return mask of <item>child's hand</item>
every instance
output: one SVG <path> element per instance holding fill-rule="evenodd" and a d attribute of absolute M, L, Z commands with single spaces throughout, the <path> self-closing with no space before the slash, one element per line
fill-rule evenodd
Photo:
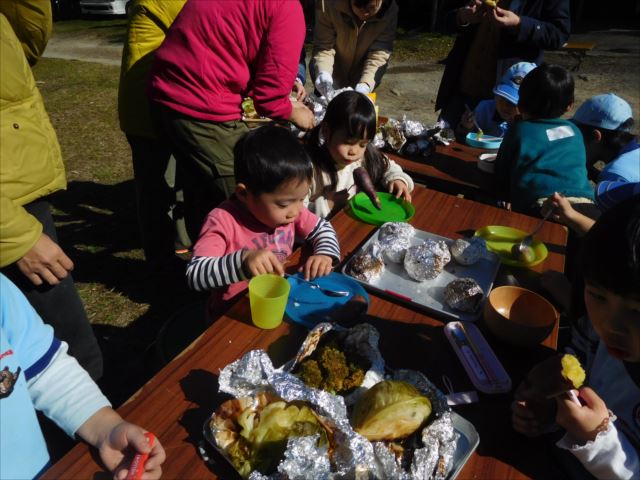
<path fill-rule="evenodd" d="M 550 209 L 556 210 L 549 216 L 554 220 L 565 224 L 571 222 L 576 213 L 571 204 L 564 196 L 557 192 L 555 192 L 545 200 L 539 213 L 544 216 L 548 213 Z"/>
<path fill-rule="evenodd" d="M 606 429 L 609 419 L 609 413 L 606 405 L 602 399 L 591 389 L 587 387 L 580 388 L 579 396 L 585 405 L 581 406 L 576 405 L 568 396 L 562 395 L 556 398 L 558 408 L 556 418 L 557 423 L 576 439 L 584 444 L 595 439 L 599 431 Z"/>
<path fill-rule="evenodd" d="M 475 126 L 474 117 L 474 112 L 469 110 L 468 110 L 463 113 L 463 114 L 460 121 L 460 125 L 464 130 L 469 131 L 473 130 Z"/>
<path fill-rule="evenodd" d="M 313 255 L 308 258 L 304 265 L 300 270 L 304 272 L 304 276 L 305 280 L 312 280 L 317 277 L 329 275 L 331 272 L 333 263 L 331 257 L 324 255 Z"/>
<path fill-rule="evenodd" d="M 529 383 L 525 380 L 518 387 L 514 395 L 514 401 L 511 406 L 512 412 L 512 426 L 518 432 L 531 437 L 540 435 L 548 431 L 553 424 L 556 413 L 556 406 L 554 401 L 541 398 L 532 391 Z"/>
<path fill-rule="evenodd" d="M 257 250 L 246 250 L 243 255 L 243 263 L 244 271 L 248 273 L 252 277 L 263 274 L 274 273 L 281 276 L 284 275 L 284 268 L 282 264 L 271 250 L 267 249 L 259 249 Z"/>
<path fill-rule="evenodd" d="M 389 183 L 389 193 L 394 194 L 396 198 L 403 197 L 407 202 L 411 202 L 411 195 L 407 185 L 404 181 L 400 180 L 395 180 Z"/>
<path fill-rule="evenodd" d="M 123 422 L 115 426 L 103 440 L 97 446 L 101 459 L 107 468 L 114 473 L 114 479 L 122 480 L 126 478 L 131 460 L 136 453 L 150 453 L 144 465 L 144 479 L 160 479 L 162 472 L 161 466 L 166 457 L 165 452 L 158 438 L 156 438 L 151 448 L 141 427 L 127 422 Z"/>

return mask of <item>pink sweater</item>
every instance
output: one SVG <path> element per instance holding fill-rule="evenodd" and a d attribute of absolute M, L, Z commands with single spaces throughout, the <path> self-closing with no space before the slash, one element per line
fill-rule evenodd
<path fill-rule="evenodd" d="M 242 98 L 249 96 L 253 98 L 256 110 L 261 115 L 278 119 L 287 119 L 291 112 L 290 92 L 294 82 L 305 33 L 305 24 L 300 2 L 296 0 L 189 0 L 171 27 L 164 42 L 158 50 L 152 70 L 149 89 L 150 98 L 176 111 L 197 119 L 220 122 L 240 119 Z"/>

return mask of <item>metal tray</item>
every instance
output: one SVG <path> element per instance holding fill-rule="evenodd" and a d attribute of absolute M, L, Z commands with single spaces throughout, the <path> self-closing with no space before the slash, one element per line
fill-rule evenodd
<path fill-rule="evenodd" d="M 452 423 L 455 430 L 459 435 L 455 451 L 453 457 L 453 464 L 451 470 L 446 478 L 448 480 L 453 480 L 457 477 L 465 464 L 476 449 L 479 444 L 480 438 L 476 429 L 471 423 L 455 412 L 451 412 Z M 233 465 L 226 455 L 224 451 L 217 446 L 209 427 L 210 418 L 206 418 L 203 427 L 203 435 L 208 444 L 218 452 L 229 464 L 234 469 Z"/>
<path fill-rule="evenodd" d="M 500 259 L 496 254 L 487 251 L 483 258 L 473 265 L 467 266 L 460 265 L 452 258 L 440 275 L 434 279 L 421 282 L 416 282 L 408 276 L 402 264 L 385 262 L 386 268 L 382 275 L 371 283 L 357 279 L 361 283 L 368 289 L 381 295 L 399 299 L 404 302 L 450 320 L 475 321 L 481 314 L 485 300 L 491 289 L 500 264 Z M 461 277 L 472 277 L 484 291 L 485 297 L 474 313 L 470 313 L 454 310 L 447 306 L 444 300 L 444 289 L 449 282 Z M 450 246 L 454 240 L 428 232 L 416 229 L 415 234 L 412 240 L 412 245 L 421 244 L 425 239 L 443 240 Z M 369 239 L 354 255 L 368 248 L 370 244 L 378 239 L 379 229 Z M 342 269 L 342 273 L 349 276 L 348 269 L 350 258 Z"/>

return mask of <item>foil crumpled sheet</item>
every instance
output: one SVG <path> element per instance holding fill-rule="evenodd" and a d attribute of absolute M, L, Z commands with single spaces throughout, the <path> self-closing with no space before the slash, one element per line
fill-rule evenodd
<path fill-rule="evenodd" d="M 386 142 L 390 148 L 396 151 L 400 151 L 406 142 L 407 140 L 403 132 L 403 129 L 401 124 L 398 120 L 390 118 L 381 128 Z"/>
<path fill-rule="evenodd" d="M 442 271 L 446 265 L 451 260 L 451 256 L 448 245 L 442 240 L 427 239 L 421 244 L 413 246 L 407 249 L 404 260 L 404 266 L 407 273 L 412 279 L 420 282 L 436 278 Z"/>
<path fill-rule="evenodd" d="M 384 249 L 380 242 L 373 241 L 367 249 L 357 254 L 350 260 L 347 268 L 349 275 L 366 282 L 371 283 L 379 279 L 385 270 L 385 266 L 383 258 Z"/>
<path fill-rule="evenodd" d="M 387 222 L 381 226 L 378 236 L 378 240 L 384 253 L 385 258 L 391 262 L 396 263 L 402 263 L 407 249 L 411 246 L 411 241 L 415 233 L 415 228 L 410 224 L 403 222 Z"/>
<path fill-rule="evenodd" d="M 451 412 L 444 395 L 420 372 L 408 370 L 399 370 L 392 373 L 390 379 L 406 381 L 413 384 L 417 389 L 430 398 L 432 405 L 432 419 L 420 435 L 423 446 L 415 450 L 409 471 L 399 465 L 390 449 L 382 442 L 372 443 L 354 431 L 349 422 L 348 411 L 343 398 L 321 390 L 310 388 L 284 368 L 276 370 L 264 350 L 253 350 L 225 367 L 220 373 L 219 382 L 220 390 L 236 397 L 252 395 L 267 388 L 286 401 L 305 401 L 332 426 L 335 444 L 331 459 L 326 447 L 317 447 L 317 437 L 290 438 L 283 458 L 274 474 L 267 476 L 252 471 L 250 480 L 353 479 L 366 479 L 413 480 L 445 477 L 451 467 L 457 439 L 451 420 Z M 364 324 L 348 330 L 354 330 L 351 341 L 365 340 L 369 347 L 377 349 L 378 332 L 372 326 Z M 323 335 L 330 330 L 328 324 L 321 324 L 316 327 Z M 380 356 L 378 361 L 384 362 Z"/>
<path fill-rule="evenodd" d="M 426 133 L 428 129 L 424 124 L 418 121 L 411 120 L 407 119 L 407 115 L 403 115 L 401 125 L 403 132 L 406 137 L 417 137 L 422 135 Z"/>
<path fill-rule="evenodd" d="M 463 277 L 454 280 L 447 284 L 444 291 L 444 299 L 448 306 L 454 309 L 466 312 L 473 312 L 477 310 L 481 303 L 484 297 L 484 292 L 477 282 L 473 278 L 467 277 Z"/>

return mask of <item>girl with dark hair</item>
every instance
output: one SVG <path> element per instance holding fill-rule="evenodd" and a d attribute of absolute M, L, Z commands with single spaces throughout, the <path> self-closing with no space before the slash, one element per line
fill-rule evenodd
<path fill-rule="evenodd" d="M 336 234 L 331 224 L 310 212 L 304 205 L 312 174 L 311 162 L 304 148 L 290 131 L 275 125 L 269 125 L 250 132 L 236 145 L 234 167 L 236 182 L 235 194 L 211 211 L 206 219 L 194 249 L 194 256 L 187 268 L 187 279 L 190 287 L 198 291 L 211 290 L 209 318 L 216 318 L 216 313 L 221 311 L 229 300 L 246 288 L 248 280 L 254 276 L 269 273 L 284 274 L 283 264 L 292 252 L 295 238 L 302 238 L 313 246 L 313 252 L 302 268 L 306 279 L 327 275 L 331 272 L 334 263 L 341 258 Z"/>
<path fill-rule="evenodd" d="M 505 196 L 511 203 L 514 210 L 531 215 L 538 215 L 545 200 L 555 192 L 560 192 L 577 208 L 590 216 L 595 215 L 593 203 L 594 193 L 587 176 L 585 149 L 580 131 L 573 123 L 560 117 L 570 109 L 574 100 L 574 82 L 570 73 L 561 66 L 545 64 L 534 69 L 524 78 L 520 87 L 518 107 L 522 117 L 507 132 L 498 152 L 495 169 L 498 185 L 504 190 Z"/>
<path fill-rule="evenodd" d="M 637 479 L 640 468 L 640 196 L 634 196 L 613 207 L 602 215 L 585 238 L 582 258 L 584 282 L 584 302 L 588 316 L 598 338 L 595 355 L 585 363 L 588 387 L 581 387 L 578 392 L 580 406 L 564 395 L 546 400 L 546 408 L 532 408 L 535 400 L 525 382 L 518 388 L 512 408 L 512 422 L 515 429 L 528 436 L 535 436 L 544 432 L 553 422 L 566 431 L 556 446 L 570 452 L 590 474 L 596 478 Z M 585 478 L 585 472 L 575 472 L 575 478 Z M 541 412 L 552 413 L 546 419 Z"/>
<path fill-rule="evenodd" d="M 374 106 L 370 99 L 364 95 L 354 91 L 346 91 L 336 96 L 329 104 L 326 114 L 321 124 L 312 130 L 308 136 L 307 145 L 312 161 L 314 170 L 309 199 L 309 209 L 322 218 L 327 217 L 343 208 L 349 198 L 356 194 L 353 173 L 356 168 L 363 166 L 376 186 L 405 199 L 410 202 L 414 184 L 410 176 L 404 173 L 399 165 L 385 156 L 371 143 L 376 131 L 376 114 Z"/>

